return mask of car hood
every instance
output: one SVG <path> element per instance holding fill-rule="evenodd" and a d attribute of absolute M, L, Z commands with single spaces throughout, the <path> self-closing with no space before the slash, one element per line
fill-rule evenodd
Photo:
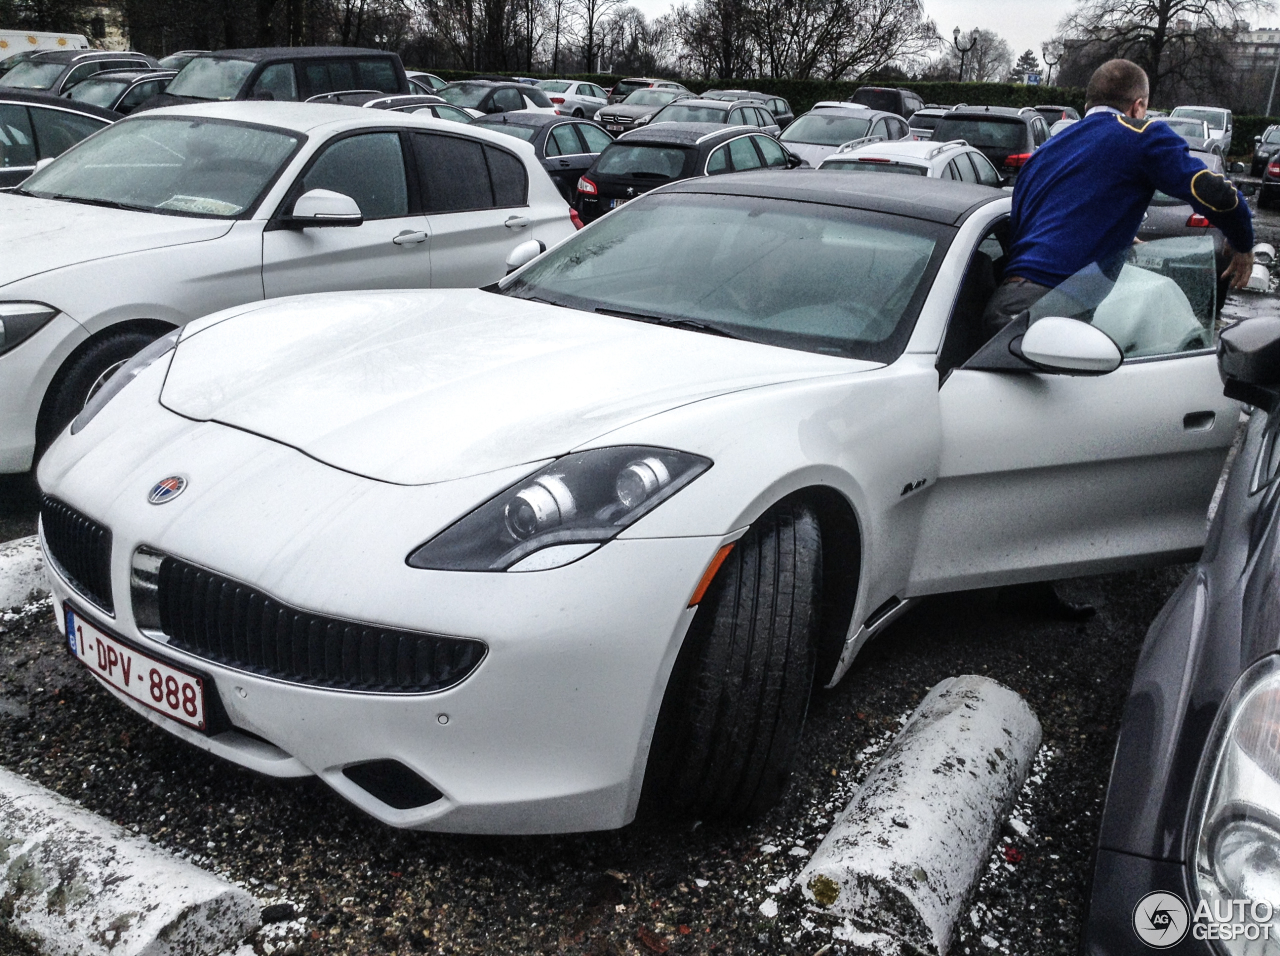
<path fill-rule="evenodd" d="M 626 105 L 618 103 L 601 107 L 602 119 L 606 115 L 630 121 L 646 115 L 655 113 L 664 107 L 660 106 L 646 106 Z"/>
<path fill-rule="evenodd" d="M 374 479 L 409 485 L 435 483 L 556 457 L 624 425 L 688 403 L 752 387 L 874 368 L 875 364 L 750 343 L 521 300 L 477 290 L 436 290 L 416 292 L 345 293 L 299 297 L 192 325 L 176 349 L 161 396 L 162 405 L 187 418 L 224 423 L 284 443 L 335 467 Z"/>
<path fill-rule="evenodd" d="M 219 238 L 231 229 L 233 222 L 117 209 L 10 194 L 0 193 L 0 286 L 52 270 L 89 261 Z"/>
<path fill-rule="evenodd" d="M 809 164 L 816 167 L 821 160 L 837 151 L 838 147 L 805 143 L 781 141 L 783 147 Z"/>

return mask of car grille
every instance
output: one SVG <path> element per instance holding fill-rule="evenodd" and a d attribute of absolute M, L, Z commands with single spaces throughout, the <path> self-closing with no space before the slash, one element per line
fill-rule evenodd
<path fill-rule="evenodd" d="M 47 553 L 58 571 L 83 597 L 109 614 L 114 614 L 110 573 L 112 537 L 109 529 L 53 497 L 43 495 L 40 506 L 41 524 Z"/>
<path fill-rule="evenodd" d="M 422 693 L 442 690 L 460 682 L 477 668 L 487 649 L 481 641 L 428 635 L 328 617 L 293 608 L 255 589 L 167 555 L 160 563 L 154 598 L 160 626 L 172 646 L 219 664 L 291 682 L 344 690 L 390 693 Z M 138 615 L 139 591 L 135 583 L 135 614 L 140 620 L 148 615 Z"/>

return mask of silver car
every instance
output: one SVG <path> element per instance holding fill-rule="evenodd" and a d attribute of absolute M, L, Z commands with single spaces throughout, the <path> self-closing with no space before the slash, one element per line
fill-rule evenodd
<path fill-rule="evenodd" d="M 811 166 L 816 166 L 826 157 L 837 151 L 843 144 L 873 136 L 887 140 L 898 140 L 912 137 L 907 121 L 897 115 L 846 102 L 823 101 L 816 104 L 812 110 L 796 119 L 781 135 L 780 140 L 789 151 Z"/>
<path fill-rule="evenodd" d="M 1170 114 L 1170 118 L 1180 117 L 1201 120 L 1206 123 L 1210 133 L 1209 142 L 1216 144 L 1224 155 L 1230 154 L 1233 126 L 1233 115 L 1231 110 L 1217 107 L 1178 106 Z"/>
<path fill-rule="evenodd" d="M 593 117 L 601 108 L 607 104 L 608 96 L 602 88 L 589 82 L 557 79 L 540 81 L 536 85 L 544 91 L 561 114 L 580 118 Z"/>
<path fill-rule="evenodd" d="M 1191 149 L 1209 152 L 1221 153 L 1221 149 L 1205 121 L 1185 116 L 1170 116 L 1156 119 L 1156 121 L 1165 123 L 1186 140 Z"/>

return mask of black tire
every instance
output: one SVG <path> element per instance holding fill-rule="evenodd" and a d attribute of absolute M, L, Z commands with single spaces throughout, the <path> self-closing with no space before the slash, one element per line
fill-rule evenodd
<path fill-rule="evenodd" d="M 159 333 L 140 330 L 124 330 L 108 334 L 82 348 L 58 373 L 47 392 L 37 420 L 35 462 L 52 442 L 83 408 L 92 393 L 104 383 L 111 373 L 156 339 Z"/>
<path fill-rule="evenodd" d="M 1258 191 L 1256 204 L 1259 209 L 1269 208 L 1272 202 L 1271 194 L 1264 184 Z"/>
<path fill-rule="evenodd" d="M 584 118 L 585 115 L 583 110 L 580 108 L 576 108 L 572 113 L 573 118 Z"/>
<path fill-rule="evenodd" d="M 785 791 L 812 690 L 822 574 L 820 528 L 815 514 L 804 505 L 783 503 L 761 517 L 738 542 L 722 566 L 696 614 L 674 668 L 656 724 L 642 796 L 643 814 L 689 816 L 733 822 L 756 818 L 775 804 Z"/>

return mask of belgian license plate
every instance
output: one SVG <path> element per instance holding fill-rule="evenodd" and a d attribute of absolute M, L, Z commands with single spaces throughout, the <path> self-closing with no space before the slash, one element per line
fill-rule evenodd
<path fill-rule="evenodd" d="M 614 131 L 619 132 L 623 130 L 623 126 L 616 124 L 607 124 L 605 128 L 609 131 Z"/>
<path fill-rule="evenodd" d="M 80 660 L 101 680 L 148 707 L 195 729 L 205 730 L 205 713 L 203 680 L 138 651 L 103 632 L 69 605 L 63 605 L 66 633 L 72 654 Z"/>
<path fill-rule="evenodd" d="M 609 209 L 613 209 L 627 202 L 627 198 L 618 198 L 610 200 Z"/>

